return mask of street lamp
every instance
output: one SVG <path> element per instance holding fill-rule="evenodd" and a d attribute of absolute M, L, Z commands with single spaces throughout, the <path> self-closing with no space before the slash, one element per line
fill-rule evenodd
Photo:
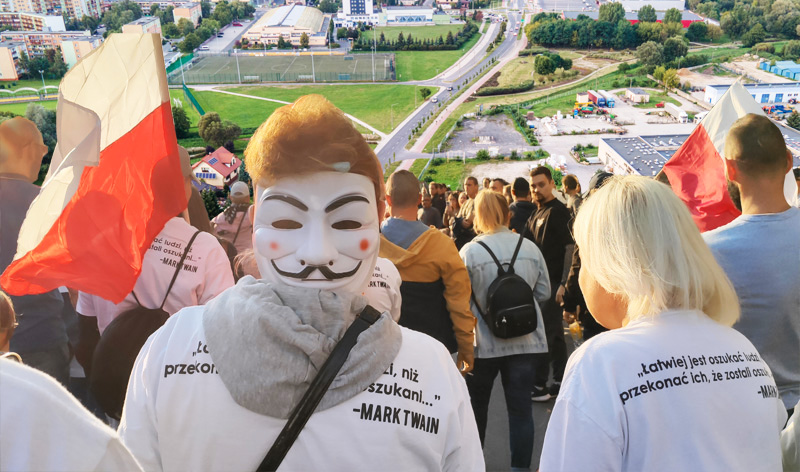
<path fill-rule="evenodd" d="M 391 122 L 392 124 L 391 129 L 394 130 L 393 112 L 393 108 L 395 105 L 399 105 L 397 103 L 390 105 Z"/>
<path fill-rule="evenodd" d="M 46 92 L 46 87 L 43 75 L 44 70 L 39 70 L 42 80 L 43 85 L 42 94 L 43 99 Z"/>

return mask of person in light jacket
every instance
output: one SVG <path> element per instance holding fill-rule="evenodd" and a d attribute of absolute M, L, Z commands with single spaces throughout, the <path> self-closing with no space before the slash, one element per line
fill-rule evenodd
<path fill-rule="evenodd" d="M 547 269 L 542 253 L 532 241 L 524 238 L 514 265 L 514 272 L 525 280 L 533 289 L 537 311 L 537 330 L 527 335 L 506 339 L 495 337 L 475 304 L 476 300 L 480 307 L 486 308 L 488 288 L 498 274 L 498 269 L 490 254 L 478 241 L 487 245 L 502 264 L 509 264 L 519 240 L 522 236 L 512 232 L 508 227 L 510 216 L 508 204 L 502 194 L 483 189 L 476 197 L 474 225 L 481 234 L 461 249 L 460 254 L 468 270 L 474 296 L 470 307 L 477 317 L 474 370 L 466 379 L 482 445 L 485 438 L 489 401 L 495 378 L 500 372 L 508 412 L 512 470 L 526 470 L 530 468 L 534 437 L 534 428 L 530 395 L 534 383 L 535 354 L 547 352 L 547 342 L 539 304 L 550 297 L 550 286 Z"/>

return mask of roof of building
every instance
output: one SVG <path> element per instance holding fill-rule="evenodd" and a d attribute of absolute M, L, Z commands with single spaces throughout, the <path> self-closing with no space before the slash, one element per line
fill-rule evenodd
<path fill-rule="evenodd" d="M 0 35 L 4 36 L 19 35 L 54 35 L 63 36 L 86 37 L 90 37 L 92 33 L 88 30 L 83 31 L 4 31 L 0 32 Z"/>
<path fill-rule="evenodd" d="M 399 6 L 393 6 L 389 7 L 383 7 L 383 10 L 393 11 L 398 12 L 396 11 L 405 12 L 430 12 L 434 9 L 431 7 L 423 7 L 413 6 L 409 7 Z"/>
<path fill-rule="evenodd" d="M 594 20 L 597 20 L 599 16 L 599 10 L 588 10 L 586 11 L 564 11 L 563 14 L 566 19 L 576 19 L 580 15 L 585 15 Z M 683 21 L 691 20 L 692 21 L 702 21 L 701 17 L 690 11 L 685 10 L 681 12 Z M 638 21 L 638 12 L 625 12 L 625 18 L 630 21 L 634 20 Z M 658 11 L 656 14 L 659 21 L 663 20 L 664 14 L 666 12 Z"/>
<path fill-rule="evenodd" d="M 190 8 L 200 7 L 200 5 L 199 3 L 187 2 L 177 6 L 176 8 L 185 8 L 192 9 Z"/>
<path fill-rule="evenodd" d="M 741 84 L 747 89 L 760 89 L 781 88 L 785 87 L 792 88 L 800 88 L 800 82 L 782 82 L 778 83 L 749 83 Z M 727 90 L 732 84 L 715 84 L 713 85 L 707 85 L 706 88 L 710 87 L 719 90 Z"/>
<path fill-rule="evenodd" d="M 651 177 L 657 175 L 668 160 L 672 157 L 688 138 L 689 134 L 674 134 L 670 135 L 653 135 L 606 138 L 601 139 L 607 144 L 641 175 Z M 777 124 L 782 132 L 787 145 L 793 153 L 793 167 L 800 166 L 800 131 Z"/>
<path fill-rule="evenodd" d="M 131 25 L 146 25 L 151 23 L 154 21 L 159 20 L 159 18 L 154 16 L 142 16 L 142 17 L 126 24 Z"/>
<path fill-rule="evenodd" d="M 267 27 L 290 27 L 320 31 L 322 25 L 324 21 L 324 14 L 316 8 L 292 4 L 272 9 L 262 16 L 252 28 L 254 30 Z"/>
<path fill-rule="evenodd" d="M 640 88 L 627 88 L 628 91 L 637 95 L 648 95 L 649 97 L 649 93 Z"/>
<path fill-rule="evenodd" d="M 192 167 L 193 169 L 202 163 L 205 163 L 211 167 L 224 178 L 227 178 L 230 174 L 238 169 L 242 165 L 242 161 L 229 151 L 223 147 L 220 147 L 212 153 L 205 156 Z"/>

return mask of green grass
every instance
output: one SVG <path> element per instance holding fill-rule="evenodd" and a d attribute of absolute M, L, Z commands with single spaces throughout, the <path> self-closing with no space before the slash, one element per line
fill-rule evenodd
<path fill-rule="evenodd" d="M 413 163 L 409 169 L 409 171 L 418 177 L 424 168 L 428 161 L 427 159 L 416 159 Z"/>
<path fill-rule="evenodd" d="M 6 90 L 14 90 L 23 87 L 29 87 L 34 88 L 38 90 L 42 88 L 42 79 L 21 79 L 16 81 L 3 81 Z M 62 79 L 45 79 L 45 85 L 51 85 L 58 86 L 61 80 Z M 15 83 L 15 87 L 11 85 Z"/>
<path fill-rule="evenodd" d="M 383 33 L 386 40 L 396 40 L 399 34 L 402 33 L 407 40 L 409 32 L 413 38 L 421 40 L 429 39 L 436 40 L 441 36 L 445 40 L 449 31 L 454 35 L 464 27 L 460 24 L 454 24 L 451 25 L 415 26 L 397 26 L 379 27 L 375 33 L 379 39 L 381 33 Z M 373 30 L 369 30 L 362 33 L 366 39 L 372 40 L 373 34 Z"/>
<path fill-rule="evenodd" d="M 384 181 L 388 180 L 388 177 L 393 173 L 394 173 L 397 168 L 403 162 L 401 161 L 396 161 L 394 162 L 386 165 L 384 169 Z"/>
<path fill-rule="evenodd" d="M 680 107 L 681 103 L 675 99 L 670 97 L 663 91 L 659 91 L 647 90 L 650 95 L 650 99 L 648 103 L 644 103 L 635 105 L 635 107 L 640 108 L 655 108 L 657 104 L 662 102 L 667 103 L 671 103 Z"/>
<path fill-rule="evenodd" d="M 0 105 L 0 111 L 11 112 L 17 115 L 24 116 L 25 112 L 27 108 L 30 103 L 36 103 L 44 106 L 45 108 L 55 110 L 57 105 L 57 100 L 49 100 L 47 101 L 32 102 L 22 103 L 18 103 L 6 104 Z"/>
<path fill-rule="evenodd" d="M 463 181 L 471 172 L 476 165 L 489 163 L 487 161 L 467 160 L 466 165 L 460 160 L 453 160 L 447 161 L 442 158 L 436 158 L 431 164 L 422 179 L 446 184 L 453 189 L 463 188 Z M 411 172 L 418 176 L 427 163 L 427 159 L 417 159 L 411 169 Z"/>
<path fill-rule="evenodd" d="M 745 53 L 748 52 L 748 48 L 734 47 L 726 47 L 724 48 L 709 48 L 697 51 L 689 52 L 686 56 L 691 56 L 701 54 L 708 55 L 710 58 L 713 54 L 713 58 L 716 60 L 727 56 L 732 57 L 736 57 Z"/>
<path fill-rule="evenodd" d="M 427 80 L 444 71 L 453 64 L 478 42 L 481 34 L 476 34 L 458 50 L 434 51 L 399 51 L 395 52 L 396 66 L 397 81 Z"/>
<path fill-rule="evenodd" d="M 389 132 L 414 110 L 415 104 L 414 94 L 415 86 L 407 85 L 396 85 L 364 84 L 362 85 L 335 85 L 268 87 L 240 87 L 230 88 L 233 92 L 291 102 L 302 96 L 309 94 L 321 94 L 342 110 L 384 132 Z M 205 91 L 204 94 L 212 94 L 224 97 L 223 102 L 237 97 Z M 423 87 L 417 87 L 417 106 L 423 103 L 418 91 Z M 250 113 L 245 106 L 238 105 L 239 112 Z M 261 103 L 273 105 L 277 108 L 280 104 L 258 101 Z M 259 124 L 267 117 L 259 114 Z"/>
<path fill-rule="evenodd" d="M 177 99 L 182 103 L 182 107 L 190 120 L 192 128 L 196 128 L 199 120 L 200 116 L 197 111 L 193 108 L 186 98 L 184 94 L 182 89 L 170 89 L 169 93 L 174 105 L 174 100 Z"/>
<path fill-rule="evenodd" d="M 193 94 L 203 109 L 207 112 L 217 112 L 223 120 L 231 120 L 242 128 L 256 128 L 268 118 L 275 110 L 283 105 L 278 103 L 229 95 L 216 92 L 206 91 L 192 91 Z"/>

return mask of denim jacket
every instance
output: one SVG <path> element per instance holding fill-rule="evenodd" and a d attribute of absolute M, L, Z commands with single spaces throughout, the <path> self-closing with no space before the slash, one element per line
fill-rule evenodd
<path fill-rule="evenodd" d="M 542 253 L 535 244 L 528 239 L 524 239 L 514 266 L 515 273 L 525 279 L 533 289 L 538 319 L 537 330 L 527 335 L 506 339 L 497 338 L 492 333 L 472 300 L 471 307 L 477 319 L 474 357 L 479 358 L 490 358 L 522 354 L 548 352 L 543 320 L 539 304 L 550 298 L 550 286 L 547 269 Z M 483 241 L 492 251 L 501 263 L 506 264 L 510 261 L 520 236 L 504 227 L 494 233 L 480 235 L 461 249 L 460 254 L 467 268 L 475 297 L 483 310 L 486 306 L 489 285 L 494 281 L 498 273 L 496 265 L 487 251 L 476 241 Z"/>

